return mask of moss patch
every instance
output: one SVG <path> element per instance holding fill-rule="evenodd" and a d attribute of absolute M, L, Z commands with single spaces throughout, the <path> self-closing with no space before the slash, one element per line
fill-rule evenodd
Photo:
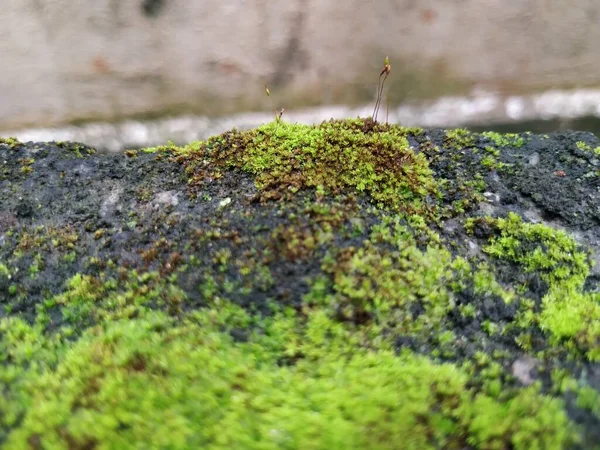
<path fill-rule="evenodd" d="M 231 132 L 207 141 L 175 150 L 175 159 L 186 167 L 192 185 L 197 187 L 207 180 L 219 178 L 222 170 L 234 167 L 242 169 L 254 175 L 264 199 L 287 197 L 304 188 L 313 188 L 318 195 L 336 194 L 348 188 L 367 193 L 381 206 L 408 212 L 426 213 L 428 207 L 427 200 L 429 196 L 436 196 L 437 186 L 425 157 L 410 148 L 407 136 L 419 134 L 420 130 L 380 124 L 361 119 L 325 122 L 318 126 L 299 125 L 276 121 L 248 132 Z"/>
<path fill-rule="evenodd" d="M 542 298 L 539 316 L 526 315 L 523 319 L 527 328 L 537 322 L 541 329 L 551 334 L 551 341 L 556 344 L 562 343 L 572 350 L 584 352 L 590 360 L 596 361 L 600 360 L 600 329 L 598 325 L 600 317 L 600 294 L 593 292 L 583 292 L 583 286 L 589 274 L 589 256 L 565 233 L 540 224 L 525 224 L 516 214 L 510 214 L 506 219 L 485 219 L 486 225 L 493 227 L 500 234 L 490 239 L 484 250 L 495 258 L 515 262 L 527 272 L 536 272 L 548 285 L 548 293 Z"/>
<path fill-rule="evenodd" d="M 130 443 L 177 448 L 203 447 L 221 448 L 462 448 L 466 443 L 480 447 L 559 448 L 568 441 L 568 421 L 558 401 L 540 395 L 533 387 L 501 401 L 471 391 L 467 386 L 469 378 L 465 372 L 450 364 L 437 364 L 409 353 L 397 356 L 390 352 L 361 350 L 349 330 L 339 327 L 318 313 L 300 321 L 290 314 L 278 315 L 261 324 L 262 334 L 251 333 L 247 342 L 237 344 L 218 327 L 253 321 L 240 310 L 232 317 L 226 310 L 196 313 L 178 324 L 163 314 L 140 310 L 141 318 L 114 321 L 87 330 L 76 343 L 61 343 L 18 320 L 1 320 L 3 349 L 10 359 L 1 372 L 3 382 L 10 381 L 0 412 L 4 426 L 19 423 L 6 440 L 6 448 L 85 447 L 101 445 L 110 448 L 128 447 Z M 294 363 L 280 363 L 295 355 Z M 523 421 L 530 423 L 524 432 Z"/>
<path fill-rule="evenodd" d="M 16 138 L 12 137 L 4 138 L 0 137 L 0 145 L 4 145 L 8 146 L 12 149 L 21 144 Z"/>

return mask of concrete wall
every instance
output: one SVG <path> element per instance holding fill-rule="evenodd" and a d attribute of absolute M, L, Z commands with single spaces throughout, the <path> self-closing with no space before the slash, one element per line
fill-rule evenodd
<path fill-rule="evenodd" d="M 113 119 L 135 115 L 189 112 L 213 114 L 271 107 L 262 87 L 267 82 L 278 105 L 290 108 L 311 104 L 343 102 L 350 104 L 372 99 L 383 57 L 390 55 L 393 68 L 391 99 L 396 102 L 407 98 L 430 97 L 446 93 L 467 93 L 476 88 L 513 92 L 559 86 L 600 85 L 600 3 L 596 0 L 306 0 L 14 0 L 5 0 L 0 15 L 0 128 L 55 124 L 78 120 Z"/>

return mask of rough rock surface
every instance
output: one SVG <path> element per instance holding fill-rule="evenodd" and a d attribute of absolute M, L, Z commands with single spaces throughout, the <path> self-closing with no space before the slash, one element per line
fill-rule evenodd
<path fill-rule="evenodd" d="M 418 130 L 349 119 L 310 127 L 275 122 L 247 132 L 232 132 L 182 148 L 170 146 L 107 156 L 78 143 L 22 143 L 9 139 L 0 140 L 0 390 L 6 400 L 0 405 L 0 442 L 11 448 L 96 448 L 125 448 L 134 441 L 170 448 L 308 448 L 438 448 L 589 448 L 600 443 L 600 309 L 596 260 L 600 233 L 600 144 L 593 134 L 512 135 L 472 134 L 462 130 Z"/>

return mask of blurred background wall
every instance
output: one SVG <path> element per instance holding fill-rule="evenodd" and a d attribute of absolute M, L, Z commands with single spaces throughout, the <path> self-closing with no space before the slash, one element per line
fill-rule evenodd
<path fill-rule="evenodd" d="M 600 87 L 600 1 L 594 0 L 257 0 L 3 0 L 0 21 L 0 129 L 61 124 L 92 120 L 117 120 L 130 117 L 152 117 L 188 113 L 214 115 L 272 108 L 262 86 L 267 83 L 278 106 L 288 109 L 313 105 L 334 104 L 357 105 L 372 101 L 384 56 L 389 55 L 393 70 L 389 89 L 392 104 L 451 95 L 465 95 L 482 90 L 502 95 L 537 92 L 552 88 Z"/>

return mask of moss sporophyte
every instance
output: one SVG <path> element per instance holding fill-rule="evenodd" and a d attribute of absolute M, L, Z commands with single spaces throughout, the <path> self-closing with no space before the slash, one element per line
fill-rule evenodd
<path fill-rule="evenodd" d="M 4 217 L 0 255 L 0 344 L 0 447 L 11 449 L 31 448 L 388 449 L 542 449 L 591 448 L 600 411 L 594 371 L 600 358 L 599 297 L 590 286 L 591 255 L 568 234 L 542 224 L 529 224 L 514 212 L 483 216 L 480 209 L 500 170 L 519 165 L 516 157 L 534 137 L 470 132 L 466 130 L 431 131 L 379 123 L 374 118 L 334 120 L 311 126 L 287 123 L 278 117 L 272 122 L 248 131 L 233 131 L 182 147 L 173 144 L 124 155 L 99 155 L 72 145 L 37 144 L 35 161 L 30 163 L 27 144 L 0 143 L 5 169 L 0 200 L 10 205 L 53 166 L 62 167 L 65 176 L 43 179 L 70 199 L 54 206 L 78 213 L 48 220 L 44 207 L 21 223 Z M 105 200 L 117 196 L 127 201 L 131 212 L 112 213 Z M 120 178 L 85 178 L 87 167 L 118 173 Z"/>
<path fill-rule="evenodd" d="M 390 62 L 387 56 L 384 61 L 384 66 L 380 73 L 378 83 L 377 96 L 375 105 L 374 110 L 372 115 L 372 119 L 375 123 L 377 121 L 377 117 L 381 102 L 381 98 L 383 93 L 385 82 L 391 72 L 391 67 Z M 386 123 L 388 122 L 389 106 L 389 96 L 388 98 L 387 106 Z"/>

